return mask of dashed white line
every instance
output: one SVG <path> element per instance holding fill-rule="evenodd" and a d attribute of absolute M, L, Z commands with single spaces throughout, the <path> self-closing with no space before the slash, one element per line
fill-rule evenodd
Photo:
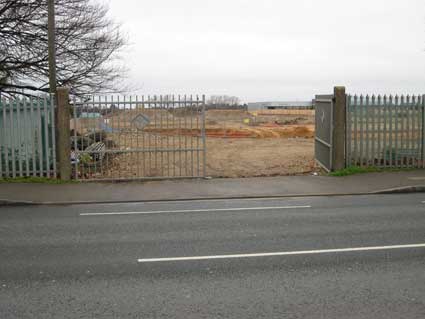
<path fill-rule="evenodd" d="M 265 210 L 293 209 L 304 209 L 311 208 L 310 204 L 303 206 L 290 206 L 268 207 L 249 207 L 243 208 L 245 207 L 233 208 L 218 208 L 204 209 L 182 210 L 170 210 L 152 211 L 130 212 L 114 212 L 92 213 L 81 213 L 80 216 L 93 216 L 116 215 L 142 215 L 157 214 L 180 213 L 186 213 L 209 212 L 232 211 L 251 211 L 256 210 L 260 211 Z"/>
<path fill-rule="evenodd" d="M 385 246 L 362 247 L 350 248 L 333 249 L 315 250 L 296 251 L 280 252 L 259 253 L 245 254 L 223 255 L 200 256 L 184 257 L 156 258 L 152 258 L 138 259 L 139 264 L 140 263 L 167 262 L 180 261 L 196 261 L 203 260 L 226 259 L 248 258 L 263 257 L 283 256 L 300 255 L 323 254 L 335 253 L 354 252 L 368 251 L 389 250 L 401 249 L 418 248 L 425 248 L 425 243 L 418 244 L 401 245 Z"/>

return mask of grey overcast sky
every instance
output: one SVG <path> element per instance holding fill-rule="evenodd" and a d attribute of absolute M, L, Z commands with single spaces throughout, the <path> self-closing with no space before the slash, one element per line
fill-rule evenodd
<path fill-rule="evenodd" d="M 237 95 L 244 101 L 287 100 L 309 100 L 316 94 L 331 92 L 333 85 L 345 85 L 350 93 L 425 93 L 425 0 L 205 0 L 108 0 L 113 18 L 122 23 L 131 43 L 124 57 L 130 69 L 129 82 L 139 88 L 138 93 L 153 94 L 179 94 L 192 93 Z"/>

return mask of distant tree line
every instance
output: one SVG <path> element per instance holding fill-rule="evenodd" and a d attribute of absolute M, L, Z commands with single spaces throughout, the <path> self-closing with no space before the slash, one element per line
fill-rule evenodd
<path fill-rule="evenodd" d="M 235 96 L 221 95 L 213 95 L 208 99 L 207 103 L 209 106 L 218 107 L 218 108 L 223 107 L 235 107 L 240 105 L 240 100 L 239 98 Z"/>

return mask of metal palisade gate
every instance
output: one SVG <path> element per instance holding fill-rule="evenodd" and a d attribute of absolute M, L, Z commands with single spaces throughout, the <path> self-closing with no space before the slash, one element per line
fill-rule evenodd
<path fill-rule="evenodd" d="M 389 167 L 401 167 L 424 168 L 425 114 L 425 103 L 424 96 L 347 96 L 347 115 L 346 126 L 347 130 L 346 139 L 346 165 Z"/>
<path fill-rule="evenodd" d="M 0 98 L 0 177 L 27 177 L 31 176 L 50 177 L 56 178 L 55 119 L 54 99 L 50 97 L 42 98 Z"/>
<path fill-rule="evenodd" d="M 318 164 L 327 171 L 332 170 L 333 164 L 333 110 L 334 106 L 333 95 L 318 95 L 315 99 L 315 158 Z"/>
<path fill-rule="evenodd" d="M 75 179 L 84 180 L 121 180 L 144 179 L 180 178 L 205 177 L 206 161 L 205 116 L 205 96 L 169 96 L 115 97 L 91 97 L 84 99 L 75 99 L 72 104 L 71 135 L 71 159 L 73 166 L 73 175 Z"/>

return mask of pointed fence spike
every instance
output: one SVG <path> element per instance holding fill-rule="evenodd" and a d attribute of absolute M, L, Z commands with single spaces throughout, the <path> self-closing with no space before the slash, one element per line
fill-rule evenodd
<path fill-rule="evenodd" d="M 353 106 L 356 106 L 354 107 L 358 106 L 358 98 L 357 93 L 355 96 L 354 94 L 353 102 Z"/>

